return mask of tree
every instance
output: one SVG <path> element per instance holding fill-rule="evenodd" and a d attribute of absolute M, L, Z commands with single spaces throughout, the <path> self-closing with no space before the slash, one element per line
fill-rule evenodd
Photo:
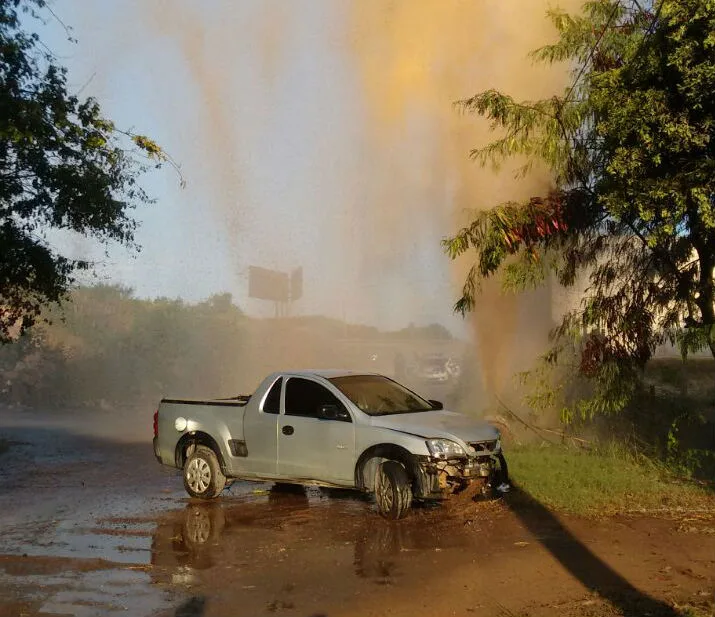
<path fill-rule="evenodd" d="M 577 378 L 593 387 L 589 396 L 566 404 L 566 416 L 618 412 L 632 399 L 641 371 L 658 345 L 668 340 L 679 343 L 683 354 L 709 347 L 715 358 L 715 2 L 711 0 L 657 0 L 651 5 L 635 0 L 593 0 L 585 3 L 579 16 L 552 9 L 548 15 L 558 30 L 559 40 L 532 53 L 539 62 L 572 62 L 574 79 L 562 95 L 539 101 L 519 101 L 491 89 L 460 102 L 461 107 L 489 119 L 500 137 L 471 154 L 481 165 L 498 165 L 510 157 L 522 158 L 519 174 L 528 173 L 535 163 L 545 164 L 553 175 L 553 190 L 522 203 L 502 203 L 479 212 L 469 225 L 444 242 L 452 259 L 473 249 L 477 256 L 455 308 L 463 313 L 473 308 L 481 281 L 500 272 L 505 288 L 522 289 L 540 285 L 551 275 L 563 285 L 572 286 L 580 276 L 588 279 L 588 290 L 579 308 L 569 311 L 552 334 L 553 345 L 544 358 L 547 367 L 557 365 L 568 357 L 575 357 Z M 531 400 L 553 404 L 555 391 L 549 387 Z"/>
<path fill-rule="evenodd" d="M 48 237 L 49 230 L 64 230 L 92 237 L 105 244 L 114 241 L 132 248 L 136 223 L 130 216 L 132 208 L 151 201 L 138 183 L 138 178 L 152 164 L 158 166 L 170 160 L 160 147 L 147 137 L 120 130 L 103 116 L 96 100 L 71 94 L 68 89 L 66 69 L 58 65 L 37 34 L 24 28 L 25 20 L 55 18 L 45 0 L 0 0 L 0 342 L 9 342 L 17 330 L 23 331 L 35 322 L 44 306 L 64 300 L 77 272 L 93 267 L 88 261 L 70 259 L 51 246 Z"/>

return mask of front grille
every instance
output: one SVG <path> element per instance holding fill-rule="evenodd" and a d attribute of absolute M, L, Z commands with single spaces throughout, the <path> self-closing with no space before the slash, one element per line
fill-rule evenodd
<path fill-rule="evenodd" d="M 487 454 L 492 453 L 495 449 L 497 444 L 497 440 L 489 440 L 491 441 L 474 442 L 470 442 L 469 445 L 474 448 L 477 454 Z"/>

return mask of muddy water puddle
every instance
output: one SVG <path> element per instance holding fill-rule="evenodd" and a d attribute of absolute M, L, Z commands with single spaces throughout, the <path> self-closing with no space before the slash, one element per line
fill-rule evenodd
<path fill-rule="evenodd" d="M 411 517 L 399 522 L 389 522 L 379 518 L 372 503 L 358 494 L 326 493 L 313 489 L 298 492 L 275 488 L 257 494 L 225 499 L 210 503 L 188 500 L 183 510 L 167 515 L 159 521 L 153 537 L 153 563 L 158 564 L 165 559 L 200 569 L 206 569 L 216 565 L 224 567 L 239 564 L 256 554 L 280 554 L 300 548 L 325 548 L 343 550 L 345 546 L 354 554 L 355 574 L 364 575 L 363 557 L 395 557 L 401 554 L 418 551 L 438 551 L 462 548 L 473 539 L 463 523 L 455 530 L 452 521 L 444 520 L 444 512 L 437 508 L 416 508 Z"/>
<path fill-rule="evenodd" d="M 438 557 L 440 553 L 463 549 L 474 537 L 464 525 L 445 534 L 444 512 L 419 507 L 408 520 L 393 524 L 378 517 L 371 502 L 354 493 L 327 492 L 316 489 L 299 490 L 239 483 L 214 502 L 198 502 L 173 495 L 165 497 L 165 509 L 148 516 L 117 516 L 30 522 L 2 529 L 0 536 L 0 583 L 23 608 L 23 614 L 54 614 L 83 616 L 120 614 L 153 615 L 201 592 L 203 598 L 210 595 L 212 607 L 247 602 L 257 614 L 289 611 L 295 603 L 306 605 L 305 590 L 334 597 L 336 587 L 329 581 L 338 579 L 348 598 L 367 583 L 383 586 L 399 585 L 405 577 L 406 565 L 418 555 Z"/>
<path fill-rule="evenodd" d="M 0 617 L 43 615 L 103 616 L 108 615 L 164 616 L 185 615 L 293 615 L 305 617 L 329 607 L 360 605 L 370 590 L 426 589 L 437 567 L 440 571 L 465 550 L 480 552 L 474 541 L 488 531 L 493 512 L 472 520 L 455 520 L 450 509 L 416 507 L 406 520 L 391 524 L 378 516 L 372 501 L 354 492 L 307 490 L 252 483 L 235 482 L 219 499 L 209 503 L 186 499 L 179 472 L 157 466 L 149 443 L 121 443 L 50 426 L 3 427 L 3 434 L 14 442 L 0 469 Z"/>
<path fill-rule="evenodd" d="M 159 518 L 152 539 L 152 565 L 208 570 L 214 567 L 240 569 L 245 566 L 252 568 L 284 560 L 290 555 L 302 551 L 326 550 L 350 556 L 353 576 L 366 577 L 371 570 L 370 561 L 397 560 L 406 553 L 422 551 L 439 551 L 462 548 L 471 540 L 471 533 L 459 529 L 444 533 L 447 524 L 434 509 L 417 509 L 408 520 L 390 523 L 379 518 L 371 502 L 357 494 L 327 493 L 314 489 L 296 491 L 272 488 L 236 497 L 229 497 L 213 502 L 186 501 L 184 508 Z"/>
<path fill-rule="evenodd" d="M 241 615 L 300 614 L 318 609 L 352 605 L 372 598 L 372 590 L 392 588 L 404 590 L 421 589 L 433 582 L 435 570 L 447 571 L 452 560 L 463 562 L 471 550 L 486 557 L 487 544 L 494 536 L 488 532 L 490 512 L 479 520 L 455 520 L 441 508 L 416 508 L 406 520 L 395 522 L 385 521 L 378 516 L 372 503 L 354 494 L 328 494 L 312 489 L 294 494 L 272 488 L 264 495 L 222 500 L 213 503 L 187 502 L 183 510 L 168 514 L 158 522 L 152 545 L 152 580 L 157 587 L 181 590 L 190 598 L 202 598 L 206 615 L 230 614 L 231 607 L 242 606 Z M 483 537 L 478 533 L 482 526 L 487 532 Z M 496 550 L 498 546 L 493 543 L 488 550 Z"/>

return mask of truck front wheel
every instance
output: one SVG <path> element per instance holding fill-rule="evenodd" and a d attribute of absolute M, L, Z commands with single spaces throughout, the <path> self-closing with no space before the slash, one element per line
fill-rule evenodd
<path fill-rule="evenodd" d="M 378 468 L 375 481 L 375 496 L 379 513 L 385 518 L 396 520 L 404 517 L 411 507 L 412 497 L 411 483 L 408 475 L 403 465 L 396 461 L 389 460 L 382 463 Z"/>
<path fill-rule="evenodd" d="M 184 468 L 184 485 L 187 493 L 193 497 L 205 499 L 212 499 L 218 497 L 226 485 L 226 479 L 221 470 L 216 454 L 209 448 L 205 446 L 197 446 L 187 459 Z"/>

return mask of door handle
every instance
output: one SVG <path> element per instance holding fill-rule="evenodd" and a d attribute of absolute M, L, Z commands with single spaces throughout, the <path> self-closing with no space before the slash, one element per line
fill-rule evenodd
<path fill-rule="evenodd" d="M 285 435 L 292 435 L 294 432 L 294 427 L 289 425 L 287 425 L 282 427 L 282 433 Z"/>

